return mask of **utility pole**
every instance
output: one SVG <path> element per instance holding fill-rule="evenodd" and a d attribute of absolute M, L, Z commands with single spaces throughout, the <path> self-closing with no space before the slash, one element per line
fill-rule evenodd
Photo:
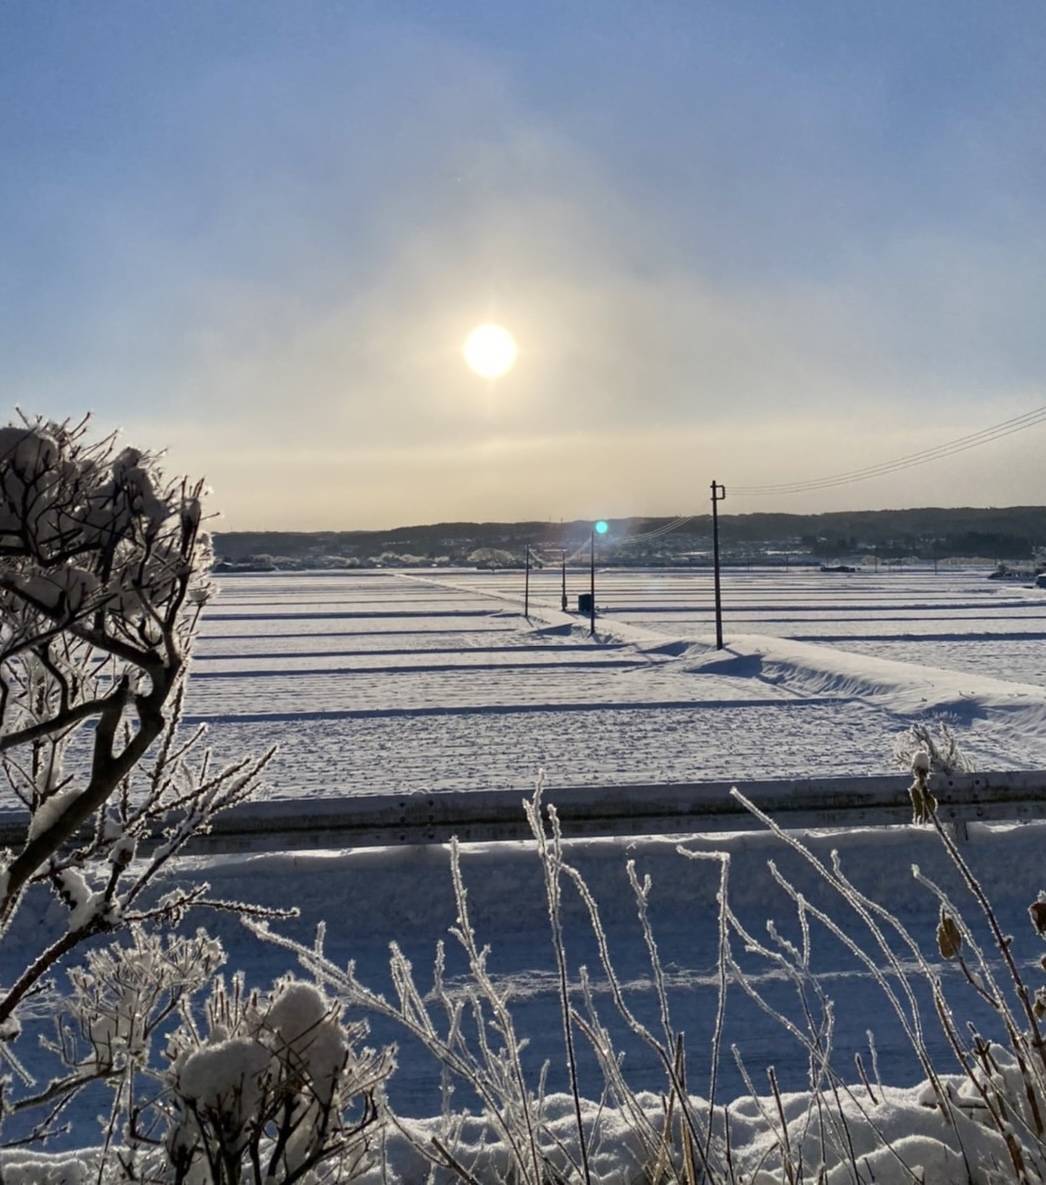
<path fill-rule="evenodd" d="M 590 636 L 595 636 L 595 619 L 596 615 L 595 600 L 595 564 L 594 559 L 595 525 L 592 526 L 590 538 Z"/>
<path fill-rule="evenodd" d="M 526 547 L 525 572 L 525 595 L 524 616 L 529 621 L 529 587 L 530 565 L 530 547 L 528 543 Z"/>
<path fill-rule="evenodd" d="M 566 573 L 566 548 L 561 549 L 561 610 L 566 613 L 567 610 Z"/>
<path fill-rule="evenodd" d="M 722 623 L 722 614 L 718 520 L 718 503 L 725 499 L 726 493 L 725 487 L 714 481 L 711 484 L 712 518 L 713 522 L 714 572 L 714 583 L 716 630 L 716 647 L 720 650 L 724 648 Z"/>

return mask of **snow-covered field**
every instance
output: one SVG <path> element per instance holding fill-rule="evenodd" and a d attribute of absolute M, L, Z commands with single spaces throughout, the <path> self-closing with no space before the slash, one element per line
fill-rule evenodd
<path fill-rule="evenodd" d="M 1035 767 L 1046 763 L 1046 692 L 1029 670 L 1014 682 L 990 658 L 1003 634 L 1046 632 L 1046 596 L 987 583 L 981 574 L 854 576 L 730 571 L 725 582 L 728 648 L 721 654 L 711 647 L 710 585 L 705 573 L 600 573 L 598 635 L 560 613 L 558 578 L 536 577 L 530 623 L 520 615 L 521 573 L 437 572 L 238 576 L 222 580 L 222 594 L 207 614 L 194 662 L 188 709 L 190 720 L 206 720 L 218 752 L 230 756 L 280 743 L 269 795 L 358 794 L 396 789 L 528 787 L 542 765 L 551 786 L 735 778 L 888 772 L 893 738 L 914 718 L 948 713 L 966 750 L 982 768 Z M 427 990 L 434 944 L 456 922 L 446 847 L 180 861 L 179 880 L 208 880 L 217 896 L 303 910 L 280 928 L 306 940 L 317 921 L 328 921 L 327 951 L 336 962 L 356 959 L 360 979 L 388 993 L 387 943 L 399 942 Z M 707 1080 L 716 1002 L 716 894 L 719 864 L 686 861 L 672 839 L 572 841 L 567 850 L 600 903 L 615 964 L 636 1015 L 655 1025 L 658 1002 L 624 867 L 630 857 L 654 880 L 650 904 L 675 1025 L 687 1033 L 688 1073 L 696 1091 Z M 464 848 L 463 870 L 480 942 L 492 943 L 491 975 L 508 989 L 533 1081 L 548 1057 L 550 1090 L 564 1088 L 556 974 L 538 861 L 528 844 Z M 935 955 L 936 902 L 910 876 L 913 863 L 960 894 L 962 888 L 936 838 L 923 828 L 808 836 L 822 859 L 836 847 L 857 884 L 895 912 L 970 1017 L 985 1018 L 956 967 Z M 879 1072 L 887 1084 L 909 1086 L 923 1075 L 873 973 L 822 929 L 814 935 L 813 973 L 836 1004 L 836 1055 L 845 1076 L 874 1028 Z M 794 909 L 767 872 L 771 857 L 810 902 L 834 911 L 838 905 L 822 879 L 770 834 L 687 840 L 690 849 L 730 855 L 731 902 L 743 924 L 762 936 L 769 916 L 787 937 L 799 939 Z M 1042 826 L 973 828 L 966 852 L 998 906 L 1022 966 L 1034 968 L 1039 949 L 1024 912 L 1041 885 Z M 725 1017 L 725 1047 L 736 1041 L 761 1090 L 771 1062 L 784 1091 L 804 1088 L 807 1053 L 742 992 L 730 988 Z M 659 1088 L 662 1070 L 613 1014 L 595 940 L 575 894 L 564 902 L 571 983 L 588 964 L 601 1014 L 624 1052 L 633 1088 Z M 440 1110 L 440 1069 L 388 1022 L 378 1021 L 373 1039 L 402 1042 L 391 1098 L 403 1114 L 425 1116 Z M 228 914 L 207 918 L 253 986 L 265 986 L 294 963 L 286 951 L 257 942 Z M 28 902 L 18 924 L 44 931 L 63 924 L 63 907 L 41 891 Z M 739 950 L 747 972 L 774 1006 L 790 1007 L 786 981 Z M 746 1093 L 740 1073 L 728 1054 L 721 1059 L 720 1099 Z M 949 1055 L 923 991 L 928 1048 L 946 1066 Z M 595 1098 L 601 1088 L 593 1056 L 581 1049 L 582 1092 Z M 451 942 L 446 975 L 453 990 L 465 986 L 466 966 Z M 876 959 L 868 933 L 852 917 L 840 924 Z M 72 1140 L 82 1139 L 91 1114 L 75 1114 Z M 586 573 L 571 574 L 571 592 L 584 591 Z"/>
<path fill-rule="evenodd" d="M 941 567 L 936 574 L 931 568 L 864 570 L 851 573 L 828 573 L 809 568 L 723 569 L 722 584 L 726 632 L 761 633 L 849 647 L 850 643 L 905 643 L 907 660 L 936 665 L 922 648 L 929 642 L 971 643 L 981 640 L 1046 641 L 1046 592 L 1015 583 L 987 580 L 990 569 Z M 644 571 L 617 570 L 597 573 L 597 599 L 601 612 L 616 620 L 641 624 L 683 637 L 705 636 L 712 628 L 712 576 L 708 569 L 664 569 Z M 1041 666 L 1011 665 L 1010 655 L 998 663 L 987 652 L 972 670 L 1021 681 L 1041 681 Z M 544 604 L 559 604 L 559 573 L 545 570 L 533 579 L 538 598 Z M 492 579 L 477 574 L 476 583 L 520 596 L 521 577 L 504 572 Z M 573 577 L 574 591 L 585 591 L 587 573 Z M 897 657 L 895 650 L 883 649 L 882 656 Z"/>
<path fill-rule="evenodd" d="M 302 908 L 302 919 L 275 927 L 308 940 L 317 921 L 328 919 L 327 952 L 336 963 L 356 959 L 362 979 L 388 993 L 388 941 L 396 940 L 413 963 L 424 991 L 431 986 L 434 943 L 445 937 L 451 985 L 466 985 L 467 961 L 448 931 L 456 921 L 447 848 L 439 847 L 186 861 L 186 877 L 206 879 L 219 895 L 279 906 L 292 899 Z M 628 858 L 653 879 L 650 908 L 677 1028 L 687 1031 L 693 1082 L 708 1080 L 708 1041 L 714 1022 L 718 864 L 689 862 L 678 854 L 676 838 L 580 840 L 567 844 L 567 858 L 581 870 L 601 909 L 616 969 L 628 988 L 630 1004 L 645 1023 L 658 1023 L 654 983 L 625 870 Z M 491 974 L 512 993 L 512 1013 L 530 1044 L 527 1064 L 535 1071 L 550 1058 L 553 1089 L 564 1088 L 555 971 L 540 866 L 531 844 L 465 846 L 461 865 L 478 940 L 492 945 Z M 860 888 L 898 914 L 969 1014 L 984 1017 L 956 966 L 942 961 L 934 949 L 937 905 L 910 875 L 913 864 L 948 888 L 964 906 L 968 900 L 936 837 L 925 829 L 899 828 L 813 835 L 808 840 L 821 859 L 839 849 L 845 870 Z M 730 854 L 730 902 L 751 933 L 766 938 L 766 920 L 773 917 L 783 935 L 798 941 L 795 910 L 767 872 L 770 859 L 799 886 L 809 902 L 828 910 L 881 962 L 866 928 L 847 914 L 836 895 L 793 853 L 771 835 L 759 832 L 686 840 L 689 849 Z M 891 1015 L 872 974 L 824 930 L 813 933 L 814 969 L 839 1006 L 836 1048 L 841 1065 L 852 1065 L 854 1052 L 867 1048 L 867 1029 L 874 1027 L 882 1080 L 901 1086 L 919 1080 L 919 1067 L 895 1017 Z M 1028 925 L 1026 907 L 1043 885 L 1041 854 L 1046 824 L 1008 827 L 973 826 L 966 853 L 1015 936 L 1017 955 L 1035 983 L 1041 945 Z M 731 994 L 726 1025 L 727 1046 L 735 1040 L 765 1087 L 764 1066 L 775 1064 L 784 1090 L 803 1089 L 807 1068 L 806 1052 L 738 990 Z M 662 1070 L 614 1015 L 594 938 L 577 894 L 563 893 L 572 983 L 582 963 L 592 972 L 605 1021 L 629 1056 L 635 1086 L 656 1089 Z M 438 1068 L 407 1045 L 394 1096 L 407 1114 L 431 1114 L 438 1095 Z M 255 983 L 267 982 L 281 953 L 245 939 L 234 921 L 217 918 L 207 926 L 218 931 Z M 791 1010 L 794 992 L 777 971 L 737 949 L 736 955 L 781 1006 Z M 946 1065 L 948 1044 L 932 1025 L 932 1006 L 925 1000 L 930 1046 Z M 742 1084 L 728 1056 L 724 1061 L 725 1098 L 742 1092 Z M 588 1094 L 595 1090 L 595 1058 L 583 1051 Z M 403 1041 L 403 1033 L 379 1022 L 374 1035 Z M 979 933 L 985 928 L 971 907 L 970 918 Z"/>
<path fill-rule="evenodd" d="M 875 687 L 814 685 L 807 673 L 778 664 L 772 679 L 757 662 L 710 663 L 701 648 L 712 630 L 710 577 L 706 571 L 599 572 L 600 641 L 590 640 L 583 620 L 560 616 L 558 572 L 533 576 L 531 624 L 521 614 L 523 574 L 469 571 L 240 575 L 223 578 L 221 595 L 207 615 L 195 659 L 188 711 L 192 719 L 208 721 L 217 751 L 229 755 L 281 745 L 272 780 L 279 796 L 525 787 L 542 766 L 553 785 L 880 773 L 890 770 L 891 738 L 906 725 L 910 708 Z M 727 638 L 756 634 L 812 642 L 826 671 L 838 664 L 840 651 L 906 661 L 914 678 L 928 666 L 1046 686 L 1046 594 L 997 585 L 980 572 L 824 574 L 808 570 L 727 570 L 724 580 Z M 1041 763 L 1034 728 L 1015 735 L 1004 715 L 970 711 L 957 718 L 964 745 L 983 768 L 1027 767 Z M 944 711 L 959 708 L 984 688 L 972 677 L 942 701 Z M 587 571 L 569 573 L 570 598 L 587 588 Z"/>

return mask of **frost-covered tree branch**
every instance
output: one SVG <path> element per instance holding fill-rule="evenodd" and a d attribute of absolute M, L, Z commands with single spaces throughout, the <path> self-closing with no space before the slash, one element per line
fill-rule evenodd
<path fill-rule="evenodd" d="M 0 860 L 0 942 L 12 942 L 11 927 L 29 886 L 47 886 L 69 911 L 64 931 L 43 936 L 38 950 L 27 950 L 18 934 L 21 969 L 0 991 L 0 1054 L 29 1082 L 12 1048 L 20 1033 L 19 1008 L 84 939 L 130 926 L 171 925 L 196 906 L 251 909 L 209 898 L 207 885 L 162 894 L 155 890 L 160 872 L 219 811 L 247 797 L 273 753 L 218 769 L 212 763 L 200 729 L 186 740 L 179 735 L 186 674 L 200 613 L 211 595 L 211 542 L 202 527 L 202 483 L 165 477 L 155 456 L 88 435 L 89 424 L 26 419 L 0 430 L 0 764 L 11 804 L 26 810 L 25 840 Z M 99 1075 L 63 1045 L 66 1073 L 42 1089 L 3 1101 L 7 1111 L 52 1104 Z M 138 845 L 147 838 L 152 850 L 139 858 Z"/>
<path fill-rule="evenodd" d="M 0 608 L 0 676 L 3 686 L 0 743 L 8 776 L 32 813 L 27 843 L 8 863 L 0 887 L 0 926 L 7 923 L 26 885 L 110 797 L 164 730 L 166 706 L 182 680 L 199 611 L 209 596 L 209 541 L 201 529 L 201 483 L 165 480 L 154 458 L 131 448 L 116 452 L 112 438 L 91 444 L 85 424 L 28 422 L 0 430 Z M 61 780 L 62 759 L 77 733 L 91 749 L 84 779 Z M 28 763 L 14 763 L 7 755 L 28 748 Z M 81 726 L 95 723 L 89 740 Z"/>

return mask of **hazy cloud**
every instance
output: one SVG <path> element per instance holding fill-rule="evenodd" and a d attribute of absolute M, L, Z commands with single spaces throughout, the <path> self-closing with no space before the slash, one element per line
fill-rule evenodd
<path fill-rule="evenodd" d="M 84 164 L 76 225 L 66 251 L 80 260 L 66 287 L 47 284 L 28 301 L 71 314 L 62 323 L 24 320 L 7 362 L 7 386 L 30 408 L 76 411 L 86 402 L 148 442 L 170 441 L 172 465 L 208 472 L 231 526 L 331 527 L 445 519 L 682 512 L 701 507 L 706 481 L 790 480 L 908 452 L 1036 406 L 1046 350 L 1038 324 L 1046 283 L 1040 203 L 1015 151 L 1034 128 L 1007 124 L 993 95 L 981 117 L 1007 134 L 993 136 L 968 115 L 897 135 L 897 159 L 884 142 L 902 71 L 886 45 L 843 87 L 840 64 L 826 56 L 821 73 L 773 59 L 774 42 L 746 31 L 748 91 L 729 91 L 729 71 L 693 83 L 692 101 L 710 86 L 724 108 L 677 109 L 658 75 L 658 47 L 670 76 L 709 61 L 710 47 L 693 47 L 690 68 L 670 29 L 646 29 L 649 78 L 592 64 L 591 90 L 540 97 L 529 54 L 585 66 L 584 54 L 534 40 L 520 52 L 445 28 L 345 19 L 337 39 L 303 31 L 299 42 L 260 37 L 236 54 L 202 41 L 202 59 L 177 89 L 149 91 L 105 159 L 124 173 L 111 188 Z M 854 505 L 1041 500 L 1021 442 L 905 477 L 795 504 L 796 510 Z M 464 369 L 459 347 L 470 326 L 487 319 L 507 325 L 521 346 L 517 370 L 491 388 Z M 622 116 L 617 147 L 596 110 L 601 96 Z M 847 136 L 864 119 L 876 129 L 854 152 Z M 607 52 L 637 53 L 624 27 Z M 949 168 L 968 193 L 946 201 Z M 127 163 L 153 136 L 153 159 Z M 912 155 L 932 141 L 930 161 Z"/>

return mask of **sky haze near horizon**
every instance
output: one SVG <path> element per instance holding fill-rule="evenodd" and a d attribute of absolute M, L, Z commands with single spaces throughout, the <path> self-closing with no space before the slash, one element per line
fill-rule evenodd
<path fill-rule="evenodd" d="M 816 477 L 916 451 L 1046 404 L 1046 151 L 1046 7 L 1028 0 L 1012 4 L 733 0 L 704 3 L 231 3 L 112 3 L 0 4 L 0 237 L 0 371 L 9 404 L 56 417 L 93 408 L 101 428 L 122 425 L 135 444 L 170 447 L 170 467 L 209 477 L 225 529 L 350 529 L 423 522 L 705 513 L 710 479 L 741 485 Z M 889 506 L 1041 504 L 1043 427 L 908 473 L 795 498 L 731 500 L 727 509 L 809 511 Z M 517 367 L 494 385 L 475 377 L 460 358 L 464 335 L 482 321 L 503 323 L 519 342 Z"/>

